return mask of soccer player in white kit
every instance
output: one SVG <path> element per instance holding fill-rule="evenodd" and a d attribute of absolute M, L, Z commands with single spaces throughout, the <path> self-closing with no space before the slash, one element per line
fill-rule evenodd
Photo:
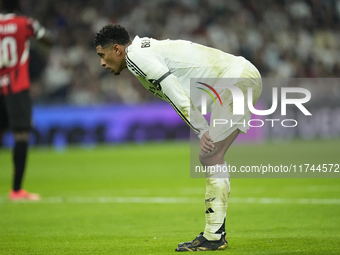
<path fill-rule="evenodd" d="M 141 38 L 137 36 L 131 41 L 130 37 L 125 28 L 117 24 L 108 24 L 97 33 L 94 41 L 97 53 L 101 59 L 101 65 L 116 75 L 119 75 L 121 71 L 127 68 L 134 74 L 144 87 L 156 96 L 170 103 L 174 109 L 180 116 L 194 131 L 199 136 L 201 149 L 199 159 L 203 167 L 216 166 L 227 167 L 224 157 L 228 149 L 240 132 L 245 134 L 250 126 L 244 125 L 219 125 L 215 127 L 208 123 L 200 111 L 201 103 L 197 96 L 190 92 L 190 78 L 229 78 L 233 85 L 241 89 L 246 98 L 247 88 L 252 87 L 253 106 L 260 96 L 262 88 L 261 76 L 256 68 L 245 58 L 232 55 L 219 50 L 182 40 L 157 40 L 150 38 Z M 230 189 L 230 182 L 229 175 L 220 175 L 207 175 L 206 182 L 205 204 L 206 210 L 206 224 L 204 232 L 200 233 L 193 241 L 180 243 L 176 249 L 178 251 L 221 250 L 226 248 L 228 244 L 226 239 L 225 226 L 226 213 Z M 228 89 L 218 91 L 224 106 L 217 107 L 212 103 L 212 99 L 207 101 L 207 111 L 211 113 L 211 119 L 232 119 L 234 123 L 248 123 L 252 114 L 245 103 L 244 115 L 233 115 L 232 94 Z M 210 84 L 213 88 L 215 84 Z"/>

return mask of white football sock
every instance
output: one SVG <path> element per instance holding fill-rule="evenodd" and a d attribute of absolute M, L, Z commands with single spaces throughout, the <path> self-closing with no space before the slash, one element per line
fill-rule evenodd
<path fill-rule="evenodd" d="M 206 221 L 206 225 L 203 236 L 209 240 L 220 240 L 223 231 L 225 231 L 224 226 L 226 216 L 226 212 L 228 203 L 230 188 L 230 178 L 216 178 L 222 176 L 220 174 L 215 174 L 206 179 L 206 184 L 205 205 L 206 213 L 205 217 Z M 216 165 L 216 167 L 228 167 L 226 162 L 222 165 Z M 223 176 L 226 177 L 225 173 Z"/>

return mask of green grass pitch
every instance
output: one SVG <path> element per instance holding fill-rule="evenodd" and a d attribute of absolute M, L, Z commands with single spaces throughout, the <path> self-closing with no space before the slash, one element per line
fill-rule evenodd
<path fill-rule="evenodd" d="M 10 202 L 7 198 L 10 187 L 12 171 L 10 150 L 4 149 L 0 150 L 0 254 L 123 254 L 176 254 L 174 250 L 179 242 L 191 240 L 204 229 L 204 205 L 205 179 L 190 179 L 189 169 L 190 147 L 188 143 L 151 143 L 149 144 L 130 144 L 89 148 L 73 147 L 60 152 L 47 148 L 33 148 L 30 153 L 24 188 L 30 191 L 40 193 L 43 198 L 41 202 Z M 228 209 L 226 227 L 229 246 L 225 251 L 207 252 L 207 254 L 340 254 L 340 178 L 326 179 L 305 178 L 296 179 L 269 178 L 257 179 L 231 179 L 231 196 Z M 296 141 L 289 143 L 273 143 L 242 145 L 233 145 L 228 153 L 228 164 L 241 164 L 244 159 L 239 155 L 247 155 L 247 164 L 269 158 L 277 164 L 290 164 L 291 157 L 297 157 L 306 161 L 325 163 L 340 163 L 340 140 L 329 140 L 325 141 Z"/>

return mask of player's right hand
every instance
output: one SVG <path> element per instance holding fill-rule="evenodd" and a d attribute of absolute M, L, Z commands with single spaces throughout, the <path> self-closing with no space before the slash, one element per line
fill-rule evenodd
<path fill-rule="evenodd" d="M 206 131 L 203 135 L 200 140 L 200 146 L 202 151 L 206 153 L 209 153 L 214 150 L 215 147 L 211 138 L 209 135 L 209 131 Z"/>

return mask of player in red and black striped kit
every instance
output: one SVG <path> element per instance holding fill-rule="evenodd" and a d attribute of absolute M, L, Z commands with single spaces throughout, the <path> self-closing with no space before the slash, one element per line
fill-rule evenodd
<path fill-rule="evenodd" d="M 0 17 L 0 141 L 5 131 L 9 129 L 13 132 L 15 141 L 13 152 L 14 174 L 13 187 L 9 195 L 10 200 L 18 200 L 22 199 L 39 200 L 39 195 L 29 193 L 21 188 L 26 163 L 26 159 L 28 148 L 29 135 L 31 127 L 31 102 L 29 96 L 30 83 L 28 66 L 29 58 L 29 38 L 35 38 L 47 44 L 52 44 L 51 38 L 48 34 L 46 29 L 41 26 L 38 21 L 17 14 L 20 10 L 19 0 L 1 0 L 0 5 L 1 12 Z"/>

